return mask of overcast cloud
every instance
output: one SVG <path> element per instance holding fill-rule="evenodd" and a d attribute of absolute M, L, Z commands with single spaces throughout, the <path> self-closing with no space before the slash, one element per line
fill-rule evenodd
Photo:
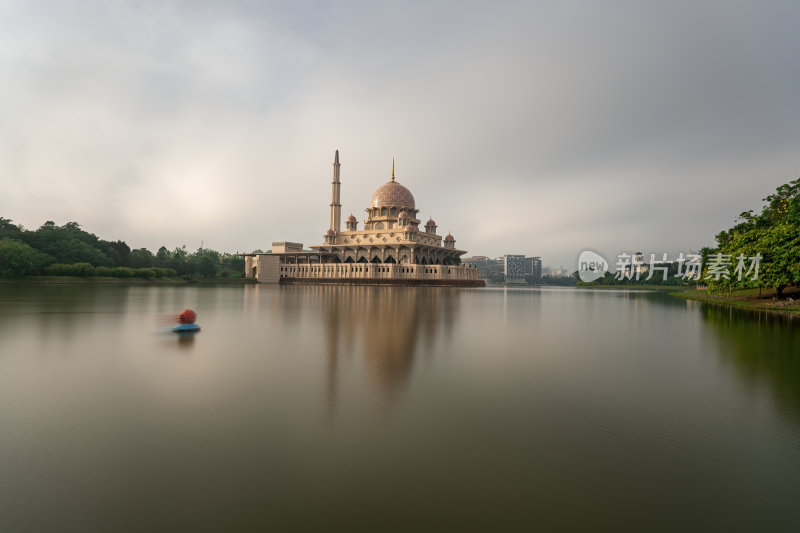
<path fill-rule="evenodd" d="M 397 159 L 397 180 L 411 189 L 424 216 L 432 215 L 469 255 L 515 253 L 542 256 L 545 265 L 571 265 L 580 249 L 678 252 L 711 244 L 715 233 L 730 226 L 739 212 L 760 207 L 759 199 L 800 174 L 800 3 L 719 1 L 385 2 L 40 2 L 0 0 L 0 215 L 34 229 L 46 220 L 75 221 L 104 239 L 123 239 L 132 247 L 205 246 L 223 251 L 251 251 L 281 239 L 319 244 L 328 221 L 333 150 L 341 150 L 343 212 L 362 218 L 371 193 L 389 178 L 392 156 Z"/>

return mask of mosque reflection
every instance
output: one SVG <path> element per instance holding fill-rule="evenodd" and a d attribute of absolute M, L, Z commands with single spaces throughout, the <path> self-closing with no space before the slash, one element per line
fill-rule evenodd
<path fill-rule="evenodd" d="M 294 288 L 286 287 L 285 291 L 302 290 L 304 303 L 320 310 L 325 331 L 327 395 L 331 406 L 335 400 L 342 359 L 352 359 L 359 353 L 363 359 L 364 369 L 370 387 L 386 398 L 391 398 L 405 387 L 410 378 L 416 357 L 420 354 L 434 355 L 436 339 L 445 340 L 451 335 L 457 312 L 460 289 L 428 287 L 422 288 L 364 286 L 307 286 Z"/>

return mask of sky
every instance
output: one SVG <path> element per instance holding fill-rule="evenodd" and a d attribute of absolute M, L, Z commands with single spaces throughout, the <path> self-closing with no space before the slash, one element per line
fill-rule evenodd
<path fill-rule="evenodd" d="M 611 256 L 621 251 L 678 252 L 713 244 L 715 234 L 732 226 L 741 211 L 761 208 L 763 198 L 800 174 L 800 7 L 797 1 L 504 1 L 306 2 L 217 1 L 165 2 L 0 0 L 0 215 L 33 230 L 49 219 L 60 225 L 72 220 L 106 240 L 124 240 L 133 248 L 205 247 L 233 253 L 269 248 L 274 240 L 319 244 L 329 223 L 333 150 L 340 149 L 343 218 L 352 213 L 362 222 L 371 193 L 389 178 L 394 157 L 397 181 L 411 189 L 423 217 L 433 216 L 443 235 L 450 231 L 467 255 L 538 254 L 546 265 L 572 266 L 581 250 L 590 249 Z"/>

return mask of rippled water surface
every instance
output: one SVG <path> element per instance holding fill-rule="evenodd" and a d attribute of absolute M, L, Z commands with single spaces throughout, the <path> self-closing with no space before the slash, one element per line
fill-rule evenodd
<path fill-rule="evenodd" d="M 800 334 L 797 320 L 683 302 L 663 294 L 552 289 L 532 290 L 351 287 L 261 287 L 0 286 L 0 531 L 388 531 L 633 530 L 800 531 Z M 197 310 L 201 333 L 186 337 L 168 332 L 166 317 L 186 307 Z"/>

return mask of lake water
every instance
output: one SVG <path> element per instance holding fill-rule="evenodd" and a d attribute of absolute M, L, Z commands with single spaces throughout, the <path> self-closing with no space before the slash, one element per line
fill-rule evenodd
<path fill-rule="evenodd" d="M 800 531 L 800 330 L 796 319 L 737 311 L 674 299 L 664 294 L 564 289 L 469 289 L 297 286 L 248 286 L 242 287 L 0 286 L 0 531 L 498 531 L 609 530 Z M 168 333 L 165 317 L 187 307 L 197 310 L 202 332 L 189 337 Z"/>

